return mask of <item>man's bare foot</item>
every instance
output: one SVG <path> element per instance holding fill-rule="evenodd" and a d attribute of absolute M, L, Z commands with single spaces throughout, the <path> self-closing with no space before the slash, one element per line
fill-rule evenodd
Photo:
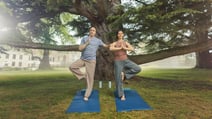
<path fill-rule="evenodd" d="M 85 95 L 83 99 L 85 100 L 83 101 L 88 101 L 88 97 L 86 96 Z"/>

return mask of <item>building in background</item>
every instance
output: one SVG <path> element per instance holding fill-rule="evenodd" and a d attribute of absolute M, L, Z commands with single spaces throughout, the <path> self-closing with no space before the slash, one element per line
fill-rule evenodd
<path fill-rule="evenodd" d="M 69 65 L 78 59 L 79 59 L 81 53 L 79 52 L 73 51 L 69 52 L 65 52 L 59 51 L 61 52 L 55 51 L 51 51 L 50 54 L 49 58 L 50 60 L 50 65 L 53 67 L 69 67 Z"/>
<path fill-rule="evenodd" d="M 6 52 L 8 54 L 0 53 L 0 69 L 5 69 L 9 68 L 18 69 L 25 69 L 34 70 L 38 69 L 40 63 L 40 59 L 44 56 L 41 54 L 43 54 L 42 50 L 30 50 L 30 52 L 23 49 L 18 48 L 14 48 Z M 66 52 L 50 51 L 49 58 L 49 62 L 52 67 L 68 67 L 69 65 L 80 57 L 80 52 Z M 35 58 L 36 57 L 38 58 Z"/>
<path fill-rule="evenodd" d="M 3 68 L 18 68 L 22 69 L 33 68 L 37 66 L 35 65 L 39 65 L 39 61 L 35 60 L 32 60 L 32 55 L 29 53 L 22 51 L 24 50 L 18 49 L 12 49 L 9 51 L 7 51 L 7 54 L 1 53 L 0 56 L 0 60 L 1 64 L 0 66 L 1 70 Z"/>

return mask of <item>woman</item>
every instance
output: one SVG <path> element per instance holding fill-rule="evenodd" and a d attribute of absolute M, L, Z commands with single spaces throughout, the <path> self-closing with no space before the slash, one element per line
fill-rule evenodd
<path fill-rule="evenodd" d="M 134 49 L 131 44 L 123 40 L 124 35 L 123 31 L 119 30 L 117 34 L 117 41 L 112 43 L 110 46 L 110 50 L 114 52 L 114 71 L 115 75 L 116 89 L 118 96 L 122 101 L 126 100 L 126 98 L 124 94 L 123 86 L 122 81 L 124 78 L 129 79 L 141 71 L 141 70 L 140 66 L 139 66 L 130 60 L 128 59 L 127 55 L 127 51 L 134 51 Z"/>

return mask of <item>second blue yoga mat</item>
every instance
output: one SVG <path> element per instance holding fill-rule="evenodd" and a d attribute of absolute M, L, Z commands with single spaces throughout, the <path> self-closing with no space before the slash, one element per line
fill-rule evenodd
<path fill-rule="evenodd" d="M 135 90 L 127 89 L 124 90 L 124 91 L 126 99 L 125 101 L 121 101 L 120 98 L 118 98 L 116 93 L 114 93 L 115 95 L 116 111 L 119 112 L 123 112 L 137 110 L 151 110 L 151 108 L 142 98 Z"/>
<path fill-rule="evenodd" d="M 99 98 L 99 94 L 97 90 L 93 90 L 91 96 L 90 96 L 88 101 L 84 101 L 83 99 L 85 91 L 86 90 L 80 90 L 80 92 L 79 90 L 73 99 L 71 103 L 66 112 L 67 113 L 72 113 L 76 112 L 80 113 L 87 112 L 100 112 L 100 105 Z"/>

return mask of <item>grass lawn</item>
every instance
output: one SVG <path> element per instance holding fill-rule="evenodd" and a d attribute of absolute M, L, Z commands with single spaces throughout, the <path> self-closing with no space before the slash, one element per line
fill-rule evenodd
<path fill-rule="evenodd" d="M 95 119 L 164 119 L 212 119 L 212 70 L 186 69 L 143 69 L 143 70 L 136 79 L 128 81 L 130 83 L 123 86 L 136 90 L 142 97 L 153 109 L 146 111 L 116 112 L 115 101 L 113 94 L 114 89 L 115 91 L 114 80 L 112 83 L 112 89 L 108 88 L 107 80 L 103 82 L 103 88 L 99 89 L 98 86 L 98 81 L 95 81 L 94 89 L 99 90 L 101 111 L 100 113 L 78 113 L 66 114 L 65 112 L 77 91 L 85 87 L 85 81 L 79 81 L 67 70 L 50 71 L 26 72 L 20 71 L 0 72 L 0 119 L 86 119 L 90 118 Z"/>

